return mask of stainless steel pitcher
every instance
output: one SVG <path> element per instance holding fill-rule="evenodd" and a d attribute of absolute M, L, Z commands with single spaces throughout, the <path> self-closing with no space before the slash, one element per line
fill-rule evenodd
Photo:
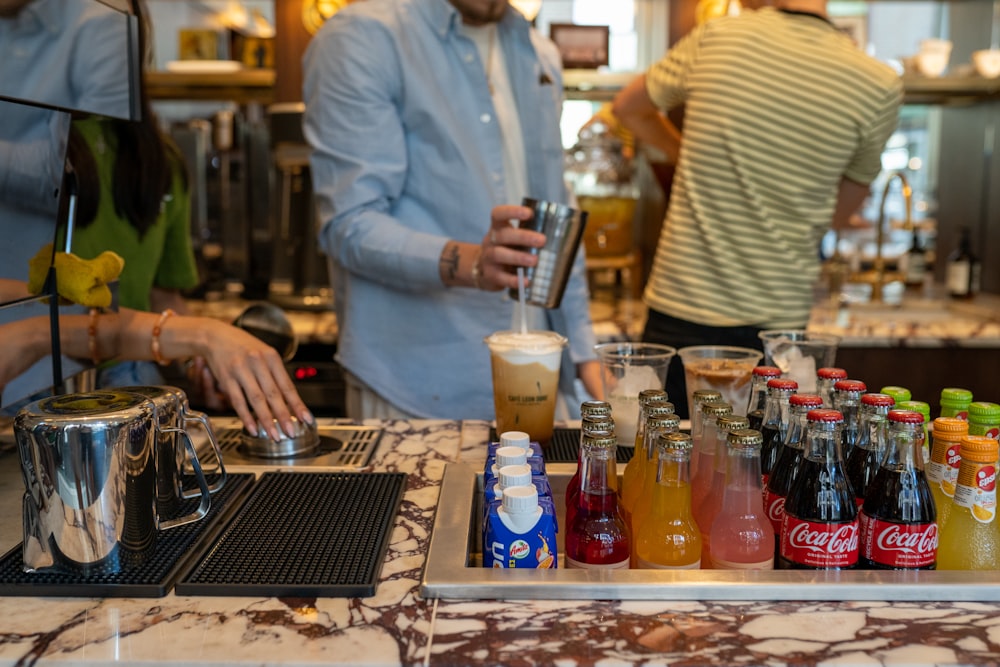
<path fill-rule="evenodd" d="M 118 389 L 141 394 L 154 402 L 158 428 L 156 449 L 157 463 L 157 502 L 160 515 L 168 517 L 177 512 L 182 499 L 194 498 L 200 494 L 200 490 L 183 490 L 183 478 L 185 471 L 194 466 L 182 441 L 186 438 L 190 439 L 189 426 L 193 424 L 199 425 L 204 429 L 217 461 L 216 468 L 210 472 L 217 472 L 220 477 L 207 487 L 212 494 L 224 487 L 226 476 L 221 449 L 216 439 L 207 415 L 190 408 L 185 392 L 174 386 L 144 385 L 122 387 Z"/>
<path fill-rule="evenodd" d="M 157 510 L 157 426 L 155 402 L 138 393 L 116 390 L 62 395 L 41 399 L 22 408 L 15 417 L 14 428 L 26 491 L 23 498 L 23 567 L 26 572 L 53 569 L 89 575 L 113 573 L 145 562 L 154 552 L 158 532 L 202 519 L 210 509 L 211 495 L 190 439 L 184 438 L 201 493 L 199 508 L 184 516 L 162 520 Z"/>

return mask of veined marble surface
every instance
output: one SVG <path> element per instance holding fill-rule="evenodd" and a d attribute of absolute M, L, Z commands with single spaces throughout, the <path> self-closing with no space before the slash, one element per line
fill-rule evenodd
<path fill-rule="evenodd" d="M 384 422 L 386 430 L 373 464 L 374 470 L 408 472 L 408 483 L 375 596 L 364 599 L 321 598 L 316 599 L 165 596 L 157 599 L 0 598 L 0 665 L 104 665 L 114 663 L 150 665 L 308 665 L 324 663 L 378 665 L 633 665 L 995 665 L 1000 663 L 1000 603 L 904 602 L 706 602 L 426 600 L 419 596 L 419 582 L 438 498 L 439 483 L 447 462 L 461 460 L 475 466 L 485 460 L 486 422 Z M 20 542 L 20 478 L 16 453 L 0 454 L 0 545 L 5 550 Z"/>

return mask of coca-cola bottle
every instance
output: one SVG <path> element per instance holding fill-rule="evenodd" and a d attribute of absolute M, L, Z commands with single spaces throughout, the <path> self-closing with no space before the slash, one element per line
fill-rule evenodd
<path fill-rule="evenodd" d="M 779 565 L 780 569 L 855 569 L 858 561 L 858 520 L 854 493 L 846 476 L 841 451 L 841 430 L 844 417 L 839 411 L 827 409 L 815 409 L 807 412 L 807 427 L 803 459 L 785 501 L 781 535 Z"/>
<path fill-rule="evenodd" d="M 823 407 L 828 408 L 832 408 L 832 393 L 834 384 L 840 380 L 848 379 L 848 374 L 845 369 L 836 367 L 822 367 L 817 370 L 817 389 L 816 393 L 823 399 Z"/>
<path fill-rule="evenodd" d="M 780 533 L 784 511 L 784 504 L 793 480 L 797 475 L 802 460 L 807 412 L 822 407 L 822 398 L 817 394 L 801 394 L 797 393 L 789 397 L 789 425 L 763 494 L 765 511 L 772 524 L 775 536 L 774 553 L 776 562 L 779 556 L 780 542 Z"/>
<path fill-rule="evenodd" d="M 750 395 L 747 407 L 746 414 L 751 428 L 759 431 L 762 426 L 767 395 L 767 384 L 769 380 L 781 377 L 782 373 L 779 367 L 772 366 L 757 366 L 752 369 Z"/>
<path fill-rule="evenodd" d="M 767 382 L 767 397 L 763 423 L 760 429 L 763 439 L 760 460 L 762 475 L 762 487 L 766 486 L 778 454 L 780 445 L 787 431 L 789 416 L 789 398 L 799 389 L 796 380 L 776 378 Z"/>
<path fill-rule="evenodd" d="M 866 393 L 861 397 L 859 415 L 859 435 L 854 447 L 846 452 L 845 463 L 848 477 L 855 492 L 859 509 L 863 504 L 870 484 L 879 468 L 885 449 L 887 438 L 887 414 L 896 402 L 888 394 Z"/>
<path fill-rule="evenodd" d="M 607 432 L 584 434 L 582 443 L 583 455 L 580 488 L 576 512 L 571 523 L 567 522 L 565 543 L 566 567 L 588 569 L 616 569 L 628 567 L 630 558 L 630 534 L 618 506 L 618 498 L 613 481 L 616 477 L 616 457 L 617 437 Z"/>
<path fill-rule="evenodd" d="M 938 533 L 934 500 L 924 472 L 923 459 L 923 416 L 917 412 L 902 410 L 892 410 L 888 413 L 889 433 L 885 456 L 871 484 L 859 517 L 859 566 L 868 569 L 935 569 L 938 542 Z"/>
<path fill-rule="evenodd" d="M 583 439 L 589 433 L 609 432 L 614 435 L 614 422 L 611 415 L 611 408 L 609 403 L 602 401 L 586 401 L 581 406 L 581 431 L 577 469 L 567 484 L 565 495 L 566 521 L 567 525 L 571 522 L 577 507 L 580 488 L 580 478 L 582 470 L 583 450 Z"/>
<path fill-rule="evenodd" d="M 856 443 L 860 428 L 859 424 L 860 398 L 867 390 L 865 383 L 859 380 L 846 379 L 837 381 L 834 385 L 832 396 L 833 409 L 841 412 L 844 418 L 842 433 L 843 452 L 845 456 Z"/>

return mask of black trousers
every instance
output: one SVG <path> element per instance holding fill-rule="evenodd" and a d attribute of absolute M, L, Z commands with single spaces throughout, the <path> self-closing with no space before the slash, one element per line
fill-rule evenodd
<path fill-rule="evenodd" d="M 666 315 L 650 309 L 642 338 L 644 342 L 663 344 L 678 348 L 699 345 L 729 345 L 762 350 L 762 344 L 757 334 L 763 329 L 750 326 L 728 327 L 715 327 L 700 325 Z M 669 399 L 675 406 L 675 412 L 683 419 L 689 416 L 683 366 L 680 357 L 672 358 L 668 371 L 665 388 Z"/>

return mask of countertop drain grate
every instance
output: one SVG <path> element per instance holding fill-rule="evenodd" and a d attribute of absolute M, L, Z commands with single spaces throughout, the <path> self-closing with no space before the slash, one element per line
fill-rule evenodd
<path fill-rule="evenodd" d="M 250 497 L 207 554 L 176 586 L 176 593 L 183 595 L 337 597 L 368 597 L 374 594 L 394 521 L 406 483 L 406 475 L 402 473 L 268 472 L 263 475 Z"/>
<path fill-rule="evenodd" d="M 577 463 L 579 458 L 579 449 L 581 429 L 575 428 L 554 428 L 553 437 L 549 444 L 544 449 L 544 458 L 547 463 Z M 616 460 L 620 463 L 627 463 L 632 457 L 634 447 L 618 447 L 616 451 Z M 490 427 L 490 440 L 496 442 L 498 438 L 495 428 Z"/>
<path fill-rule="evenodd" d="M 116 573 L 86 575 L 60 572 L 45 572 L 25 573 L 22 568 L 22 544 L 6 553 L 0 561 L 0 595 L 9 596 L 121 597 L 162 597 L 166 595 L 184 567 L 189 556 L 197 552 L 196 544 L 202 536 L 213 536 L 220 524 L 240 506 L 240 500 L 250 489 L 255 475 L 230 473 L 223 488 L 213 495 L 211 508 L 207 516 L 200 521 L 159 532 L 153 556 L 142 565 L 124 568 Z M 197 499 L 185 501 L 178 515 L 192 511 L 197 507 Z"/>

